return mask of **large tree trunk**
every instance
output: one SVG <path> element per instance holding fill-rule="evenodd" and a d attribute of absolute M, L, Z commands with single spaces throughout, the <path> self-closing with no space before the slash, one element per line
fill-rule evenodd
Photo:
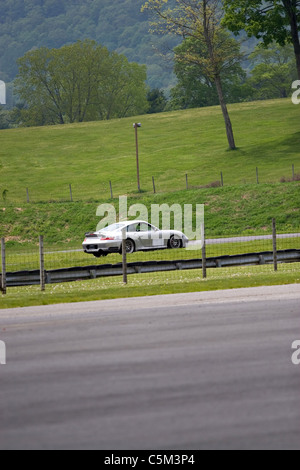
<path fill-rule="evenodd" d="M 213 15 L 209 8 L 209 0 L 203 0 L 203 27 L 204 37 L 210 57 L 211 67 L 214 72 L 214 79 L 221 107 L 225 122 L 227 137 L 230 149 L 232 150 L 236 150 L 236 147 L 233 133 L 232 124 L 229 115 L 224 95 L 221 77 L 218 68 L 218 61 L 216 60 L 215 51 L 214 39 L 215 31 Z M 216 13 L 217 3 L 212 7 L 213 13 Z"/>
<path fill-rule="evenodd" d="M 295 0 L 283 0 L 284 5 L 288 13 L 288 14 L 290 21 L 292 41 L 294 48 L 295 55 L 298 75 L 299 81 L 300 79 L 300 49 L 299 28 L 297 18 L 297 5 Z"/>
<path fill-rule="evenodd" d="M 300 81 L 300 45 L 299 34 L 299 30 L 297 22 L 297 18 L 296 15 L 294 15 L 291 22 L 292 36 L 292 37 L 294 48 L 296 59 L 298 77 Z"/>
<path fill-rule="evenodd" d="M 223 115 L 224 117 L 227 135 L 229 146 L 231 150 L 236 150 L 235 140 L 234 137 L 231 120 L 228 111 L 224 96 L 222 84 L 220 76 L 216 76 L 218 77 L 215 77 L 215 82 Z"/>

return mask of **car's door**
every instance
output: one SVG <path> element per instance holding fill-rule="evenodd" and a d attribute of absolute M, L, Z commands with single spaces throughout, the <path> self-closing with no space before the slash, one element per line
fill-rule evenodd
<path fill-rule="evenodd" d="M 155 249 L 165 248 L 167 246 L 165 242 L 163 232 L 154 226 L 151 225 L 151 230 L 152 248 Z"/>
<path fill-rule="evenodd" d="M 165 245 L 163 235 L 161 231 L 152 225 L 147 223 L 141 223 L 139 228 L 142 242 L 144 247 L 148 249 L 156 249 L 163 248 Z"/>
<path fill-rule="evenodd" d="M 144 246 L 141 239 L 140 227 L 140 223 L 134 223 L 130 225 L 129 225 L 127 229 L 127 237 L 133 240 L 135 244 L 137 250 L 141 250 L 145 247 Z"/>
<path fill-rule="evenodd" d="M 152 236 L 154 233 L 153 228 L 150 224 L 146 223 L 141 223 L 137 225 L 137 230 L 139 237 L 140 242 L 143 248 L 147 249 L 151 249 L 153 245 L 152 240 Z"/>
<path fill-rule="evenodd" d="M 164 241 L 162 236 L 162 232 L 157 229 L 152 225 L 145 222 L 137 223 L 128 226 L 127 232 L 129 238 L 133 239 L 136 245 L 136 250 L 163 248 L 164 244 Z"/>

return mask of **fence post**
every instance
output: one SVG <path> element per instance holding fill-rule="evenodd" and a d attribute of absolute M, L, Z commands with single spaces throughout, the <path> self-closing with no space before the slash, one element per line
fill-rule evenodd
<path fill-rule="evenodd" d="M 3 237 L 1 240 L 1 263 L 2 267 L 1 284 L 1 290 L 3 295 L 5 295 L 7 292 L 6 273 L 6 259 L 5 244 L 5 240 Z"/>
<path fill-rule="evenodd" d="M 222 171 L 221 173 L 221 186 L 223 187 L 224 186 L 223 173 Z"/>
<path fill-rule="evenodd" d="M 113 199 L 113 194 L 112 183 L 113 182 L 109 181 L 110 189 L 111 199 Z"/>
<path fill-rule="evenodd" d="M 292 168 L 292 176 L 294 182 L 295 179 L 295 167 L 293 163 Z"/>
<path fill-rule="evenodd" d="M 153 187 L 154 194 L 156 194 L 155 180 L 154 177 L 152 177 Z"/>
<path fill-rule="evenodd" d="M 44 238 L 45 237 L 41 236 L 39 238 L 39 248 L 40 266 L 40 281 L 41 291 L 45 291 L 45 274 L 44 255 Z"/>
<path fill-rule="evenodd" d="M 203 279 L 206 279 L 207 277 L 206 257 L 206 249 L 205 230 L 205 225 L 203 222 L 201 225 L 201 230 L 202 248 L 202 263 Z"/>
<path fill-rule="evenodd" d="M 188 190 L 189 189 L 188 180 L 188 174 L 186 174 L 186 189 Z"/>
<path fill-rule="evenodd" d="M 28 203 L 30 203 L 29 193 L 29 189 L 27 188 L 26 188 L 27 202 Z"/>
<path fill-rule="evenodd" d="M 274 217 L 272 220 L 273 242 L 273 254 L 274 266 L 274 270 L 275 272 L 278 271 L 278 265 L 277 246 L 277 240 L 276 221 Z"/>
<path fill-rule="evenodd" d="M 70 185 L 69 183 L 70 197 L 71 202 L 73 202 L 72 187 L 71 183 Z"/>
<path fill-rule="evenodd" d="M 126 286 L 128 282 L 127 269 L 127 260 L 126 245 L 127 231 L 126 226 L 122 231 L 122 257 L 123 275 L 123 282 Z"/>
<path fill-rule="evenodd" d="M 256 168 L 256 174 L 257 184 L 259 184 L 259 170 L 257 166 Z"/>

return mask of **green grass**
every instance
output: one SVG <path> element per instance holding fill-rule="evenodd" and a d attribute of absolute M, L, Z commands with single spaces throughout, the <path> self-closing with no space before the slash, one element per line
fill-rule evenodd
<path fill-rule="evenodd" d="M 176 203 L 183 205 L 188 204 L 205 204 L 205 221 L 207 237 L 252 235 L 257 234 L 272 234 L 272 217 L 276 218 L 279 233 L 298 232 L 300 228 L 300 182 L 282 184 L 244 185 L 220 188 L 214 188 L 172 192 L 163 194 L 152 195 L 142 194 L 128 199 L 128 207 L 136 203 L 143 203 L 146 207 L 151 221 L 151 204 L 160 204 L 167 203 L 171 206 Z M 50 252 L 53 248 L 62 249 L 70 247 L 80 249 L 85 232 L 95 230 L 100 219 L 96 215 L 98 204 L 107 200 L 90 203 L 85 202 L 46 204 L 21 204 L 17 206 L 8 205 L 0 210 L 0 237 L 6 237 L 9 247 L 16 252 L 36 247 L 39 234 L 43 234 L 45 238 L 46 249 Z M 114 199 L 113 203 L 118 214 L 119 201 Z"/>
<path fill-rule="evenodd" d="M 110 198 L 109 183 L 111 179 L 115 196 L 122 194 L 134 194 L 137 189 L 134 132 L 132 124 L 136 119 L 144 125 L 139 131 L 141 182 L 143 191 L 152 192 L 152 176 L 155 176 L 157 191 L 165 193 L 185 188 L 185 174 L 188 173 L 190 187 L 199 187 L 220 179 L 220 172 L 223 172 L 225 185 L 242 185 L 256 182 L 256 167 L 259 167 L 260 182 L 278 182 L 282 176 L 291 177 L 291 168 L 294 163 L 296 172 L 300 172 L 299 158 L 300 154 L 300 134 L 299 127 L 300 107 L 292 104 L 289 99 L 230 105 L 230 109 L 238 150 L 234 152 L 228 151 L 223 118 L 219 107 L 189 110 L 110 121 L 38 128 L 17 129 L 1 131 L 0 162 L 0 199 L 7 189 L 6 203 L 26 203 L 26 188 L 29 188 L 31 201 L 69 200 L 69 183 L 73 186 L 74 200 L 101 199 Z"/>
<path fill-rule="evenodd" d="M 300 276 L 299 263 L 288 265 L 279 265 L 279 271 L 275 273 L 272 266 L 208 269 L 208 279 L 203 280 L 201 271 L 197 270 L 166 273 L 160 273 L 129 276 L 129 284 L 125 286 L 120 278 L 110 278 L 64 284 L 48 285 L 44 293 L 40 292 L 39 287 L 34 286 L 9 289 L 7 296 L 1 296 L 0 309 L 18 307 L 98 300 L 147 296 L 163 294 L 184 293 L 248 287 L 254 287 L 266 285 L 278 285 L 300 283 Z"/>
<path fill-rule="evenodd" d="M 64 250 L 64 253 L 58 250 L 50 251 L 46 248 L 45 259 L 45 269 L 49 270 L 73 267 L 122 263 L 122 257 L 118 254 L 112 254 L 104 258 L 97 259 L 90 255 L 85 254 L 83 251 L 77 252 Z M 259 240 L 248 242 L 242 241 L 238 243 L 220 243 L 212 245 L 207 245 L 206 249 L 207 257 L 213 257 L 251 253 L 255 253 L 267 251 L 272 252 L 273 248 L 272 240 Z M 11 247 L 7 249 L 6 258 L 6 264 L 7 272 L 21 271 L 26 270 L 39 270 L 39 256 L 38 247 L 29 249 L 20 248 L 16 249 Z M 150 261 L 162 261 L 196 259 L 202 259 L 201 249 L 193 250 L 179 249 L 181 250 L 168 250 L 149 252 L 139 252 L 128 256 L 128 263 Z M 278 250 L 300 249 L 300 238 L 278 239 L 277 246 Z"/>
<path fill-rule="evenodd" d="M 38 235 L 44 234 L 45 240 L 46 258 L 46 269 L 104 263 L 120 263 L 120 255 L 112 255 L 100 261 L 83 253 L 57 253 L 62 250 L 79 249 L 85 232 L 95 230 L 99 221 L 96 211 L 99 204 L 110 202 L 109 180 L 113 184 L 114 198 L 113 202 L 118 214 L 118 195 L 128 195 L 128 206 L 138 203 L 144 204 L 151 215 L 151 204 L 205 204 L 206 237 L 239 236 L 271 233 L 272 217 L 276 217 L 278 233 L 300 232 L 300 182 L 278 183 L 282 177 L 291 178 L 293 163 L 296 173 L 300 173 L 300 155 L 299 106 L 292 105 L 290 99 L 262 102 L 231 105 L 230 109 L 238 150 L 233 152 L 228 151 L 223 119 L 219 107 L 174 112 L 113 121 L 38 128 L 8 130 L 0 132 L 0 237 L 6 237 L 8 271 L 38 268 Z M 0 308 L 159 294 L 294 283 L 300 283 L 299 262 L 292 265 L 280 265 L 278 273 L 272 272 L 272 267 L 267 266 L 209 270 L 208 280 L 203 281 L 199 271 L 130 276 L 128 286 L 124 287 L 120 278 L 114 278 L 47 286 L 46 293 L 40 293 L 38 286 L 8 289 L 8 295 L 1 298 Z M 272 250 L 272 242 L 264 241 L 237 244 L 225 244 L 207 247 L 207 257 L 214 256 Z M 139 133 L 142 194 L 137 193 L 134 131 L 132 125 L 136 119 L 144 124 Z M 167 260 L 175 257 L 173 250 L 131 255 L 128 261 Z M 278 249 L 299 248 L 299 238 L 278 242 Z M 201 253 L 179 250 L 175 255 L 177 259 L 199 258 Z M 222 170 L 225 187 L 203 187 L 219 180 Z M 69 202 L 69 187 L 72 183 L 74 203 Z M 153 195 L 152 176 L 154 176 L 158 194 Z M 31 204 L 26 204 L 26 187 L 29 189 Z M 256 185 L 256 166 L 259 170 L 260 185 Z M 185 190 L 187 173 L 189 180 L 189 191 Z"/>

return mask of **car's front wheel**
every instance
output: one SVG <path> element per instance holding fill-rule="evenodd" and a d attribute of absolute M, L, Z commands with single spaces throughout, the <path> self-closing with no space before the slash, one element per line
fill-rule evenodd
<path fill-rule="evenodd" d="M 170 238 L 169 243 L 169 248 L 173 249 L 177 249 L 182 248 L 183 245 L 182 240 L 174 235 Z"/>

